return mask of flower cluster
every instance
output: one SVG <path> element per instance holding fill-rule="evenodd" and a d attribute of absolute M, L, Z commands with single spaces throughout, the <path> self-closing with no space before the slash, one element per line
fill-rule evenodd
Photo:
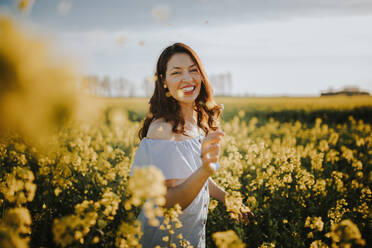
<path fill-rule="evenodd" d="M 222 248 L 233 248 L 237 247 L 238 248 L 242 248 L 246 247 L 232 229 L 224 232 L 217 232 L 212 235 L 213 238 L 217 247 Z"/>
<path fill-rule="evenodd" d="M 307 236 L 308 238 L 312 238 L 314 237 L 313 230 L 316 231 L 320 232 L 323 231 L 324 226 L 324 222 L 322 221 L 321 217 L 309 217 L 309 215 L 306 219 L 304 227 L 306 228 L 310 228 L 312 231 L 309 232 Z"/>
<path fill-rule="evenodd" d="M 14 205 L 19 205 L 24 204 L 33 200 L 34 196 L 35 196 L 36 186 L 33 182 L 34 180 L 34 175 L 29 169 L 18 166 L 16 166 L 11 173 L 6 173 L 3 179 L 0 183 L 0 192 L 8 202 L 16 204 Z"/>
<path fill-rule="evenodd" d="M 140 243 L 139 244 L 139 240 L 143 233 L 141 231 L 141 223 L 135 220 L 134 224 L 126 223 L 127 222 L 122 222 L 118 230 L 116 235 L 115 246 L 119 248 L 136 247 L 140 248 L 141 247 L 142 247 Z"/>
<path fill-rule="evenodd" d="M 164 243 L 165 241 L 166 246 L 164 247 L 177 247 L 177 243 L 180 247 L 185 247 L 189 248 L 193 247 L 190 242 L 183 237 L 182 233 L 177 230 L 183 226 L 182 222 L 179 219 L 179 215 L 183 212 L 181 207 L 178 203 L 173 206 L 174 207 L 168 208 L 163 208 L 164 214 L 164 218 L 160 226 L 159 227 L 160 230 L 166 230 L 166 234 L 162 239 Z"/>
<path fill-rule="evenodd" d="M 335 247 L 339 247 L 348 248 L 353 246 L 351 245 L 359 245 L 364 246 L 366 242 L 365 241 L 362 237 L 358 228 L 351 220 L 347 219 L 345 219 L 339 223 L 331 226 L 331 232 L 327 233 L 326 236 L 332 238 L 332 248 Z"/>
<path fill-rule="evenodd" d="M 55 242 L 63 247 L 66 247 L 77 241 L 82 244 L 84 244 L 84 237 L 91 231 L 91 227 L 95 225 L 98 217 L 98 215 L 95 210 L 98 204 L 96 205 L 91 201 L 85 201 L 75 206 L 75 210 L 76 214 L 65 216 L 60 219 L 54 219 L 53 228 L 53 233 Z"/>
<path fill-rule="evenodd" d="M 241 193 L 236 191 L 231 191 L 233 192 L 228 193 L 225 198 L 226 211 L 228 211 L 232 219 L 239 219 L 240 210 L 242 206 L 242 198 Z"/>

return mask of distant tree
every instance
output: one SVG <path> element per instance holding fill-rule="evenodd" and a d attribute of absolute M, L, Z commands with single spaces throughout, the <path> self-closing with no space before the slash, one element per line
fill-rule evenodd
<path fill-rule="evenodd" d="M 130 83 L 129 90 L 129 97 L 131 98 L 135 96 L 136 94 L 136 88 L 134 84 L 132 83 Z"/>
<path fill-rule="evenodd" d="M 212 85 L 214 92 L 215 95 L 218 96 L 222 96 L 231 95 L 232 91 L 232 82 L 231 73 L 229 72 L 226 73 L 216 74 L 209 76 L 209 79 Z"/>
<path fill-rule="evenodd" d="M 129 80 L 128 80 L 124 78 L 120 77 L 120 78 L 113 80 L 112 88 L 112 92 L 113 92 L 112 96 L 117 97 L 123 97 L 126 95 L 126 91 L 129 90 L 129 86 L 130 84 Z"/>
<path fill-rule="evenodd" d="M 100 85 L 102 90 L 102 95 L 105 96 L 109 96 L 111 95 L 110 92 L 111 81 L 109 77 L 108 76 L 104 76 L 104 78 L 100 81 Z"/>
<path fill-rule="evenodd" d="M 148 97 L 152 95 L 154 91 L 155 85 L 155 83 L 151 77 L 148 77 L 144 78 L 142 85 L 142 88 L 144 92 L 146 97 Z"/>
<path fill-rule="evenodd" d="M 85 75 L 87 76 L 83 76 L 79 84 L 79 86 L 85 93 L 96 96 L 98 94 L 98 90 L 99 80 L 98 76 L 92 75 Z"/>
<path fill-rule="evenodd" d="M 119 78 L 117 81 L 117 96 L 119 96 L 123 97 L 125 94 L 125 90 L 127 86 L 127 80 L 123 78 Z"/>

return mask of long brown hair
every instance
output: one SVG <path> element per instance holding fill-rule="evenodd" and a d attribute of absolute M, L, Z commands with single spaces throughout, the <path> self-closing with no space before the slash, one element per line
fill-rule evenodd
<path fill-rule="evenodd" d="M 202 128 L 206 135 L 208 134 L 211 128 L 214 132 L 219 126 L 218 119 L 222 110 L 222 106 L 217 105 L 214 100 L 212 88 L 199 58 L 195 52 L 188 46 L 182 43 L 174 43 L 174 44 L 165 48 L 158 58 L 156 70 L 154 77 L 155 79 L 155 87 L 154 92 L 149 101 L 150 106 L 149 111 L 144 119 L 142 128 L 139 129 L 138 135 L 141 141 L 146 136 L 150 125 L 153 120 L 163 117 L 165 121 L 173 124 L 172 131 L 177 134 L 181 133 L 186 136 L 188 136 L 184 130 L 185 121 L 181 113 L 179 102 L 170 95 L 168 88 L 164 88 L 164 83 L 166 72 L 168 62 L 173 55 L 177 53 L 184 53 L 189 55 L 198 68 L 202 79 L 200 92 L 195 101 L 194 109 L 197 113 L 197 125 Z M 180 124 L 181 124 L 182 130 L 177 129 Z"/>

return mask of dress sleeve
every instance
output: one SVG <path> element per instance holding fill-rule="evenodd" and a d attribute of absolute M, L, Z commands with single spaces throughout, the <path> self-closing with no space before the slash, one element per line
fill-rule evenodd
<path fill-rule="evenodd" d="M 191 175 L 193 171 L 197 169 L 198 166 L 194 158 L 190 157 L 191 155 L 189 149 L 182 144 L 177 144 L 163 140 L 159 141 L 155 140 L 142 140 L 137 150 L 132 164 L 131 169 L 129 176 L 131 176 L 135 168 L 141 168 L 153 165 L 160 169 L 166 181 L 168 179 L 181 178 L 185 178 Z"/>

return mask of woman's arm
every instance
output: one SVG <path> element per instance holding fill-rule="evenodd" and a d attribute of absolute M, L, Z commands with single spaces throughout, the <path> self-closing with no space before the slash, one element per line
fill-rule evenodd
<path fill-rule="evenodd" d="M 225 204 L 225 197 L 227 193 L 223 188 L 216 184 L 210 176 L 210 172 L 203 171 L 202 166 L 198 170 L 193 173 L 190 177 L 186 179 L 183 183 L 173 187 L 168 187 L 168 191 L 166 197 L 167 201 L 166 202 L 165 207 L 172 207 L 175 203 L 179 203 L 182 209 L 186 208 L 190 204 L 200 191 L 207 179 L 208 181 L 209 192 L 210 196 Z"/>
<path fill-rule="evenodd" d="M 177 203 L 181 206 L 182 210 L 188 207 L 198 194 L 210 176 L 214 173 L 214 169 L 210 165 L 210 163 L 214 163 L 218 160 L 220 149 L 219 143 L 222 135 L 224 135 L 223 131 L 218 130 L 208 134 L 208 136 L 204 139 L 201 147 L 202 161 L 202 166 L 195 171 L 182 183 L 176 186 L 173 186 L 174 181 L 170 180 L 166 182 L 167 188 L 167 192 L 165 196 L 166 200 L 165 207 L 169 208 L 173 207 Z M 147 135 L 150 138 L 161 138 L 169 140 L 173 140 L 172 126 L 168 123 L 160 122 L 155 122 L 150 125 Z"/>
<path fill-rule="evenodd" d="M 172 187 L 168 187 L 167 192 L 165 197 L 166 199 L 165 207 L 170 208 L 174 206 L 178 202 L 182 209 L 183 210 L 189 206 L 200 191 L 211 174 L 211 172 L 206 170 L 204 167 L 200 167 L 192 174 L 182 183 L 176 186 Z"/>
<path fill-rule="evenodd" d="M 225 197 L 227 194 L 227 192 L 221 187 L 214 182 L 212 178 L 209 178 L 209 180 L 208 184 L 210 196 L 216 199 L 224 204 L 225 204 Z"/>
<path fill-rule="evenodd" d="M 166 195 L 166 199 L 165 208 L 173 207 L 177 202 L 181 206 L 182 210 L 186 208 L 193 200 L 198 194 L 210 176 L 214 173 L 214 169 L 209 164 L 217 162 L 220 150 L 219 144 L 218 144 L 221 138 L 219 136 L 224 135 L 224 133 L 217 131 L 208 135 L 208 137 L 204 139 L 202 146 L 202 166 L 198 169 L 182 183 L 176 186 L 168 188 Z"/>

